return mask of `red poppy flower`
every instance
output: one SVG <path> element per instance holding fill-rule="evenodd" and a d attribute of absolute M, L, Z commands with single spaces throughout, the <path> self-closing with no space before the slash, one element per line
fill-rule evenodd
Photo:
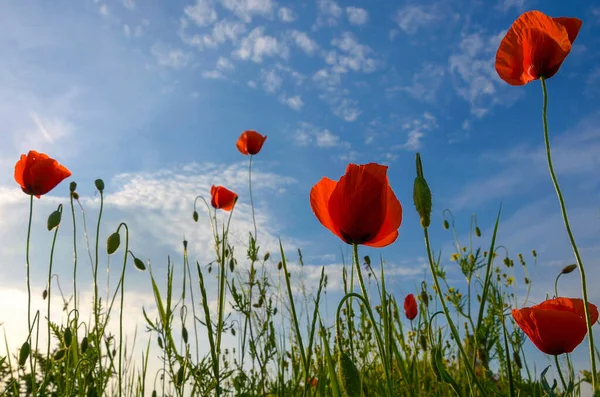
<path fill-rule="evenodd" d="M 541 77 L 548 78 L 554 76 L 571 50 L 573 42 L 576 38 L 583 22 L 576 18 L 570 18 L 564 17 L 552 18 L 539 11 L 529 11 L 522 14 L 512 25 L 501 42 L 497 52 L 495 66 L 499 75 L 503 80 L 512 85 L 523 85 Z"/>
<path fill-rule="evenodd" d="M 529 308 L 513 309 L 512 314 L 519 327 L 524 331 L 539 350 L 547 354 L 556 355 L 572 352 L 583 340 L 587 331 L 583 300 L 571 298 L 555 298 Z M 589 302 L 588 306 L 592 323 L 597 323 L 599 314 L 597 307 Z"/>
<path fill-rule="evenodd" d="M 310 200 L 312 210 L 323 225 L 348 244 L 362 244 L 374 247 L 382 247 L 392 244 L 397 238 L 402 219 L 402 207 L 391 188 L 387 176 L 387 167 L 374 163 L 363 165 L 348 164 L 345 175 L 337 182 L 324 177 L 311 189 Z"/>
<path fill-rule="evenodd" d="M 404 301 L 404 306 L 405 314 L 408 319 L 412 321 L 417 316 L 418 312 L 418 306 L 415 298 L 413 294 L 408 294 L 410 295 L 407 295 Z"/>
<path fill-rule="evenodd" d="M 238 198 L 238 195 L 222 186 L 214 186 L 214 184 L 211 188 L 211 204 L 214 208 L 218 209 L 222 209 L 226 211 L 232 210 Z"/>
<path fill-rule="evenodd" d="M 71 176 L 71 172 L 65 167 L 61 165 L 54 159 L 50 158 L 45 154 L 31 150 L 27 155 L 22 154 L 19 161 L 15 164 L 15 172 L 14 176 L 15 180 L 26 194 L 33 195 L 39 198 L 49 192 L 65 179 Z"/>
<path fill-rule="evenodd" d="M 239 138 L 236 144 L 237 147 L 240 152 L 245 155 L 254 155 L 259 153 L 264 143 L 268 136 L 264 136 L 257 132 L 252 130 L 248 130 L 243 132 Z"/>
<path fill-rule="evenodd" d="M 318 379 L 315 377 L 308 377 L 307 382 L 311 388 L 314 388 L 318 386 Z"/>

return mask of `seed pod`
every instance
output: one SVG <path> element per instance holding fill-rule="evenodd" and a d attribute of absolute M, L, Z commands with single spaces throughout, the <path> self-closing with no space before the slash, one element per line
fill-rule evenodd
<path fill-rule="evenodd" d="M 102 179 L 99 179 L 95 180 L 95 185 L 97 190 L 102 193 L 104 191 L 105 185 Z"/>
<path fill-rule="evenodd" d="M 85 337 L 83 337 L 81 343 L 81 352 L 84 353 L 86 352 L 89 346 L 89 342 L 87 336 Z"/>
<path fill-rule="evenodd" d="M 66 328 L 63 335 L 63 340 L 66 347 L 69 348 L 71 344 L 72 340 L 72 333 L 70 328 Z"/>
<path fill-rule="evenodd" d="M 53 359 L 56 361 L 60 361 L 65 357 L 66 353 L 66 349 L 60 349 L 54 354 Z"/>
<path fill-rule="evenodd" d="M 28 342 L 27 341 L 23 343 L 19 352 L 19 357 L 18 362 L 19 366 L 24 366 L 29 356 L 30 352 L 30 346 Z"/>
<path fill-rule="evenodd" d="M 58 210 L 52 212 L 49 216 L 47 220 L 47 230 L 50 231 L 52 230 L 60 224 L 62 215 L 62 212 Z"/>
<path fill-rule="evenodd" d="M 561 274 L 568 274 L 574 271 L 577 267 L 577 265 L 576 264 L 572 264 L 567 266 L 566 266 L 561 270 Z"/>
<path fill-rule="evenodd" d="M 107 253 L 110 255 L 117 251 L 120 245 L 120 235 L 116 232 L 115 232 L 108 237 L 107 242 Z"/>
<path fill-rule="evenodd" d="M 189 342 L 188 341 L 188 332 L 185 326 L 183 326 L 182 329 L 182 337 L 185 343 Z"/>
<path fill-rule="evenodd" d="M 146 269 L 146 267 L 143 261 L 136 257 L 135 259 L 134 257 L 134 265 L 137 269 L 141 271 L 145 271 Z"/>

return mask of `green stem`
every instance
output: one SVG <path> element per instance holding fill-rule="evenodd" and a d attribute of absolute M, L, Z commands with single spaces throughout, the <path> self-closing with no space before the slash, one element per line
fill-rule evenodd
<path fill-rule="evenodd" d="M 560 378 L 563 389 L 565 392 L 566 394 L 567 388 L 567 384 L 564 378 L 557 355 L 554 355 L 554 358 L 557 369 L 558 374 Z"/>
<path fill-rule="evenodd" d="M 549 170 L 551 177 L 558 199 L 565 227 L 576 259 L 576 263 L 580 272 L 582 295 L 584 303 L 584 307 L 589 343 L 590 361 L 591 365 L 592 387 L 595 393 L 599 391 L 599 387 L 597 379 L 596 359 L 594 349 L 594 339 L 588 302 L 587 285 L 583 262 L 582 261 L 571 229 L 566 207 L 560 187 L 554 170 L 551 153 L 551 149 L 548 129 L 547 116 L 548 96 L 545 78 L 541 76 L 540 80 L 542 85 L 543 95 L 543 110 L 542 114 L 543 118 L 544 139 L 548 165 Z"/>
<path fill-rule="evenodd" d="M 444 299 L 436 272 L 430 246 L 430 242 L 427 228 L 424 228 L 424 234 L 425 242 L 430 269 L 436 290 L 444 312 L 445 316 L 454 338 L 458 349 L 466 367 L 472 379 L 481 392 L 483 396 L 487 396 L 487 392 L 477 378 L 473 367 L 470 365 L 469 358 L 460 342 L 461 339 L 458 331 L 451 317 L 447 306 Z"/>
<path fill-rule="evenodd" d="M 98 358 L 98 367 L 99 365 L 98 375 L 99 379 L 97 385 L 103 387 L 102 355 L 101 352 L 102 347 L 101 343 L 103 327 L 100 326 L 100 305 L 98 299 L 98 284 L 97 277 L 99 261 L 99 242 L 100 228 L 103 209 L 103 201 L 104 199 L 102 190 L 100 190 L 100 206 L 96 230 L 95 258 L 93 272 L 94 297 L 93 306 L 95 326 L 95 342 L 99 357 Z"/>
<path fill-rule="evenodd" d="M 33 195 L 30 195 L 29 217 L 28 226 L 26 246 L 26 279 L 28 299 L 28 328 L 30 331 L 29 337 L 31 340 L 32 335 L 31 312 L 31 294 L 30 271 L 30 242 L 32 221 L 33 211 Z M 31 372 L 33 375 L 35 372 L 33 361 L 33 354 L 30 354 L 29 357 Z M 32 386 L 34 389 L 32 393 L 35 391 L 35 383 L 36 382 L 32 381 Z M 32 379 L 36 379 L 33 376 Z M 30 347 L 32 344 L 30 342 Z"/>
<path fill-rule="evenodd" d="M 257 236 L 257 228 L 255 216 L 255 210 L 253 201 L 252 188 L 252 181 L 251 177 L 252 165 L 253 156 L 251 154 L 249 162 L 249 191 L 250 199 L 252 214 L 254 229 L 254 240 L 256 244 Z"/>
<path fill-rule="evenodd" d="M 60 225 L 57 225 L 54 232 L 51 249 L 49 265 L 47 287 L 47 349 L 47 353 L 46 357 L 47 361 L 47 369 L 46 373 L 44 377 L 44 384 L 46 381 L 47 377 L 50 372 L 50 367 L 52 363 L 50 359 L 51 332 L 50 320 L 51 302 L 51 283 L 54 253 L 58 231 Z M 58 210 L 62 213 L 62 204 L 59 204 Z"/>
<path fill-rule="evenodd" d="M 127 255 L 129 252 L 129 232 L 127 224 L 121 223 L 117 229 L 117 234 L 122 225 L 125 229 L 125 233 L 126 237 L 125 242 L 125 247 L 121 277 L 120 282 L 120 303 L 119 326 L 119 351 L 118 372 L 119 396 L 122 396 L 122 361 L 123 339 L 123 318 L 124 296 L 125 274 L 127 259 Z"/>

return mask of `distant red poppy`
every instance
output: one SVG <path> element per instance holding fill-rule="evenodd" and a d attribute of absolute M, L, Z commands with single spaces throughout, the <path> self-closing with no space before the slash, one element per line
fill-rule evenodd
<path fill-rule="evenodd" d="M 235 193 L 222 186 L 214 186 L 214 184 L 211 188 L 211 204 L 214 208 L 218 209 L 222 209 L 226 211 L 232 210 L 239 196 Z"/>
<path fill-rule="evenodd" d="M 549 78 L 555 75 L 569 53 L 582 25 L 582 21 L 576 18 L 561 17 L 557 18 L 552 18 L 539 11 L 529 11 L 522 14 L 512 25 L 501 42 L 496 55 L 495 67 L 500 77 L 509 84 L 517 86 L 526 84 L 541 77 Z"/>
<path fill-rule="evenodd" d="M 318 386 L 318 379 L 315 377 L 308 377 L 307 382 L 311 388 L 314 388 Z"/>
<path fill-rule="evenodd" d="M 402 207 L 391 188 L 387 176 L 387 166 L 372 163 L 364 165 L 349 164 L 344 175 L 337 182 L 327 178 L 323 178 L 311 189 L 310 200 L 312 210 L 323 225 L 348 244 L 362 244 L 374 247 L 384 247 L 393 243 L 398 236 L 398 232 L 402 219 Z"/>
<path fill-rule="evenodd" d="M 39 198 L 49 192 L 65 179 L 71 176 L 71 172 L 65 167 L 61 165 L 54 159 L 50 158 L 45 154 L 31 150 L 27 155 L 22 154 L 19 161 L 16 163 L 14 176 L 15 180 L 21 187 L 24 193 L 35 196 Z"/>
<path fill-rule="evenodd" d="M 257 132 L 252 130 L 248 130 L 243 132 L 239 138 L 236 144 L 237 147 L 240 152 L 245 155 L 254 155 L 259 153 L 264 143 L 268 136 L 264 136 Z"/>
<path fill-rule="evenodd" d="M 512 310 L 512 314 L 519 327 L 525 332 L 538 349 L 544 353 L 552 355 L 558 355 L 572 352 L 583 340 L 587 331 L 583 300 L 579 299 L 562 297 L 545 301 L 532 307 Z M 597 307 L 589 302 L 588 306 L 592 323 L 597 323 L 599 314 Z"/>
<path fill-rule="evenodd" d="M 413 294 L 410 294 L 405 297 L 404 304 L 404 306 L 405 314 L 408 319 L 412 321 L 417 316 L 418 312 L 418 307 L 417 302 Z"/>

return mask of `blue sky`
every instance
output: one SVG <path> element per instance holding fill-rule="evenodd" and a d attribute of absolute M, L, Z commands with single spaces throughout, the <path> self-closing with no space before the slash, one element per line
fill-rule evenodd
<path fill-rule="evenodd" d="M 0 224 L 2 289 L 24 290 L 24 240 L 28 202 L 13 182 L 13 167 L 20 154 L 32 149 L 48 153 L 72 170 L 92 223 L 99 203 L 92 182 L 99 176 L 106 181 L 107 212 L 103 240 L 123 219 L 131 226 L 133 251 L 162 269 L 168 255 L 179 257 L 182 237 L 189 238 L 193 256 L 202 262 L 210 261 L 208 227 L 190 222 L 194 196 L 207 195 L 211 184 L 224 184 L 241 194 L 234 218 L 233 237 L 242 248 L 251 225 L 246 179 L 247 158 L 238 153 L 234 144 L 241 131 L 255 129 L 269 137 L 255 161 L 255 193 L 261 246 L 275 251 L 279 236 L 290 251 L 302 247 L 308 265 L 327 265 L 332 280 L 339 279 L 340 250 L 350 251 L 312 216 L 308 198 L 309 190 L 323 175 L 337 180 L 349 162 L 388 164 L 390 181 L 405 210 L 398 242 L 381 251 L 363 249 L 361 253 L 385 256 L 398 297 L 413 291 L 425 273 L 422 235 L 411 199 L 415 151 L 422 153 L 425 172 L 434 195 L 433 245 L 442 250 L 451 279 L 462 281 L 450 260 L 452 236 L 441 229 L 441 211 L 453 209 L 462 236 L 466 236 L 470 215 L 475 212 L 484 235 L 481 244 L 488 244 L 494 219 L 501 203 L 504 209 L 498 238 L 514 255 L 536 249 L 539 254 L 530 304 L 539 302 L 552 291 L 554 276 L 573 260 L 545 164 L 541 126 L 541 89 L 537 81 L 523 87 L 510 87 L 496 76 L 493 62 L 498 43 L 514 19 L 523 11 L 536 8 L 552 16 L 577 16 L 585 21 L 572 51 L 558 74 L 548 81 L 550 96 L 549 118 L 556 164 L 591 281 L 600 277 L 600 183 L 600 109 L 595 99 L 600 91 L 600 8 L 591 1 L 545 2 L 530 0 L 473 1 L 350 1 L 200 0 L 194 1 L 88 0 L 79 2 L 59 1 L 1 2 L 0 8 L 0 117 L 3 125 L 0 137 Z M 46 215 L 67 198 L 68 184 L 64 183 L 49 196 L 36 201 L 35 246 L 49 248 L 50 237 L 43 227 Z M 64 228 L 56 266 L 67 281 L 72 259 L 68 227 Z M 41 249 L 32 255 L 43 270 L 32 279 L 43 290 L 47 252 Z M 561 290 L 565 295 L 579 296 L 576 274 L 563 278 Z M 131 282 L 131 294 L 144 295 L 149 282 L 138 274 Z M 304 276 L 310 283 L 317 277 L 318 267 L 309 267 Z M 600 303 L 600 291 L 592 287 L 591 300 Z M 585 364 L 586 348 L 582 345 L 576 355 Z"/>

